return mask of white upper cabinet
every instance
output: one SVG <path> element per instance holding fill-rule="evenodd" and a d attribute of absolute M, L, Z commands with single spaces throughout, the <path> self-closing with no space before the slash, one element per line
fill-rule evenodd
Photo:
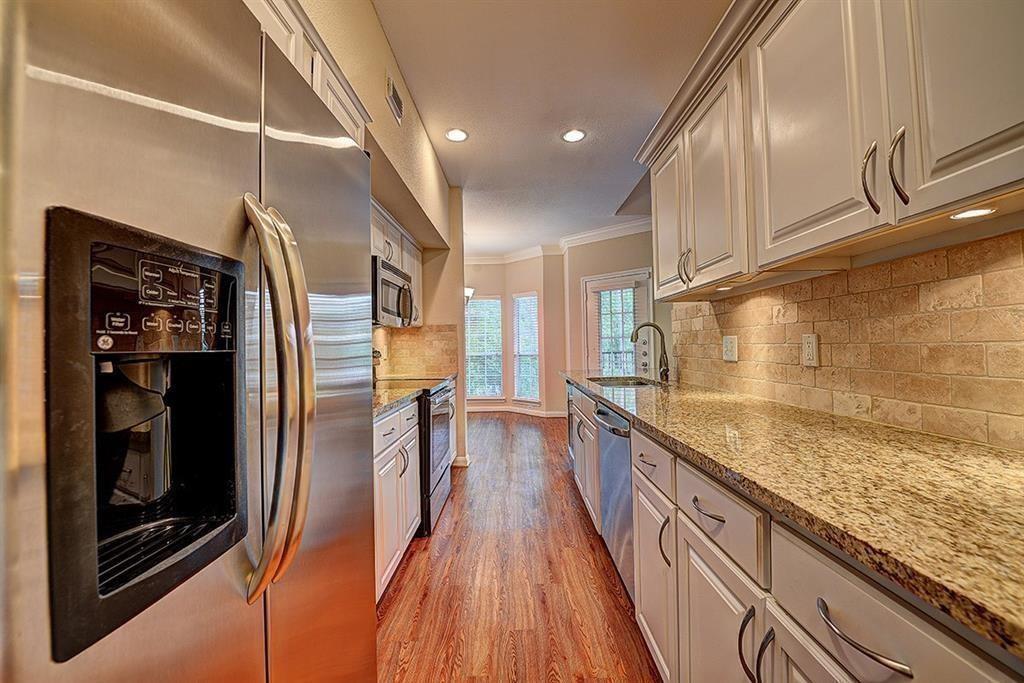
<path fill-rule="evenodd" d="M 737 60 L 723 75 L 683 126 L 682 201 L 685 241 L 691 249 L 685 253 L 681 263 L 682 273 L 690 290 L 748 272 L 747 243 L 745 153 L 740 64 Z"/>
<path fill-rule="evenodd" d="M 402 257 L 402 267 L 412 278 L 411 288 L 412 292 L 412 310 L 410 315 L 412 326 L 422 326 L 422 307 L 423 303 L 422 294 L 422 253 L 416 243 L 403 234 L 400 238 Z"/>
<path fill-rule="evenodd" d="M 362 148 L 365 128 L 369 121 L 369 116 L 340 71 L 329 56 L 325 55 L 326 48 L 299 4 L 297 0 L 243 0 L 248 8 L 259 21 L 263 30 L 302 75 L 342 125 L 358 146 Z"/>
<path fill-rule="evenodd" d="M 892 197 L 885 165 L 886 137 L 880 37 L 875 2 L 852 0 L 829 1 L 800 0 L 778 2 L 753 35 L 747 47 L 750 81 L 752 140 L 752 176 L 758 266 L 768 266 L 891 222 Z"/>
<path fill-rule="evenodd" d="M 1020 181 L 1024 174 L 1024 90 L 1021 86 L 1021 70 L 1024 65 L 1024 3 L 1017 0 L 890 0 L 882 4 L 893 156 L 894 189 L 898 182 L 906 196 L 896 202 L 897 218 L 915 215 Z M 879 154 L 888 152 L 889 140 Z"/>
<path fill-rule="evenodd" d="M 684 248 L 684 239 L 681 204 L 682 179 L 681 170 L 681 144 L 678 138 L 651 167 L 652 221 L 654 252 L 655 297 L 659 299 L 677 294 L 686 288 L 682 275 L 681 264 Z"/>

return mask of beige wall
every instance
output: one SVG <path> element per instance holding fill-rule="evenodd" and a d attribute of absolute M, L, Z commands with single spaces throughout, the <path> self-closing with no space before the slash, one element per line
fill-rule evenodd
<path fill-rule="evenodd" d="M 466 285 L 475 289 L 474 297 L 500 296 L 502 300 L 504 362 L 503 367 L 503 380 L 505 398 L 501 400 L 472 400 L 473 409 L 511 409 L 551 416 L 565 414 L 564 386 L 557 373 L 564 368 L 564 335 L 563 296 L 560 254 L 520 260 L 505 264 L 470 264 L 466 266 Z M 538 314 L 540 389 L 540 403 L 512 399 L 514 383 L 512 329 L 512 296 L 532 292 L 538 295 Z"/>
<path fill-rule="evenodd" d="M 466 464 L 466 410 L 464 380 L 465 357 L 464 278 L 463 221 L 463 197 L 461 188 L 450 188 L 448 194 L 450 226 L 450 249 L 425 249 L 423 255 L 424 329 L 434 325 L 455 325 L 458 343 L 457 352 L 457 365 L 460 375 L 457 385 L 457 464 Z"/>
<path fill-rule="evenodd" d="M 302 6 L 373 119 L 368 131 L 441 237 L 450 244 L 448 182 L 390 47 L 371 0 L 299 0 Z M 395 80 L 406 106 L 402 126 L 397 124 L 386 101 L 386 72 Z M 385 204 L 396 216 L 403 212 Z"/>
<path fill-rule="evenodd" d="M 565 286 L 568 324 L 567 329 L 568 367 L 572 369 L 585 369 L 586 357 L 584 334 L 584 322 L 582 278 L 642 268 L 651 268 L 653 256 L 652 233 L 648 231 L 568 248 L 565 254 Z M 670 336 L 671 322 L 671 307 L 666 304 L 654 304 L 654 319 L 662 328 Z"/>
<path fill-rule="evenodd" d="M 796 405 L 1024 451 L 1024 232 L 1017 232 L 717 301 L 673 305 L 674 348 L 682 381 L 765 397 Z M 806 332 L 820 335 L 820 368 L 810 368 L 800 365 L 800 339 Z M 738 335 L 739 363 L 721 361 L 722 335 Z"/>

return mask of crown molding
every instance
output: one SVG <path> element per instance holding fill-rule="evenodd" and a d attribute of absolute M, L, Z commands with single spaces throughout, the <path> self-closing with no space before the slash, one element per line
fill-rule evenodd
<path fill-rule="evenodd" d="M 731 63 L 776 0 L 734 0 L 724 15 L 663 113 L 633 158 L 648 168 L 678 133 L 686 119 L 717 79 Z"/>
<path fill-rule="evenodd" d="M 652 229 L 652 222 L 650 217 L 642 217 L 627 222 L 569 235 L 560 240 L 559 245 L 563 254 L 569 248 L 649 231 Z"/>
<path fill-rule="evenodd" d="M 464 265 L 502 265 L 545 256 L 564 255 L 569 248 L 629 235 L 651 231 L 651 219 L 647 216 L 627 222 L 573 234 L 562 238 L 558 244 L 549 244 L 530 247 L 503 255 L 489 256 L 464 256 Z"/>

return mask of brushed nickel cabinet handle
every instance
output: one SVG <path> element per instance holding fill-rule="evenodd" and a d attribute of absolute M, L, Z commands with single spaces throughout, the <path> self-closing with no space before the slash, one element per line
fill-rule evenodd
<path fill-rule="evenodd" d="M 682 262 L 683 271 L 686 277 L 687 284 L 692 284 L 693 280 L 693 276 L 688 267 L 689 261 L 689 257 L 694 255 L 694 251 L 692 247 L 688 247 L 684 254 Z M 695 262 L 695 255 L 694 260 Z"/>
<path fill-rule="evenodd" d="M 863 157 L 860 174 L 862 187 L 865 197 L 870 207 L 876 214 L 880 214 L 881 208 L 879 204 L 872 195 L 869 188 L 866 175 L 868 163 L 877 150 L 877 141 L 873 141 Z"/>
<path fill-rule="evenodd" d="M 657 463 L 651 462 L 645 459 L 645 455 L 642 451 L 638 454 L 638 458 L 641 463 L 649 466 L 655 468 L 657 467 Z"/>
<path fill-rule="evenodd" d="M 752 604 L 745 613 L 740 625 L 738 633 L 738 655 L 743 670 L 750 683 L 756 683 L 754 672 L 750 669 L 745 660 L 743 649 L 743 639 L 745 631 L 749 624 L 753 619 L 755 615 L 755 608 Z"/>
<path fill-rule="evenodd" d="M 659 531 L 658 542 L 660 552 L 667 566 L 671 567 L 671 562 L 664 550 L 663 543 L 663 538 L 664 532 L 670 521 L 671 517 L 667 516 L 663 522 Z"/>
<path fill-rule="evenodd" d="M 392 427 L 394 428 L 392 428 L 386 432 L 382 433 L 382 436 L 385 437 L 389 436 L 395 432 L 396 428 Z"/>
<path fill-rule="evenodd" d="M 701 507 L 697 496 L 696 495 L 692 497 L 691 503 L 692 507 L 700 514 L 722 524 L 726 524 L 726 517 L 713 513 L 707 511 Z"/>
<path fill-rule="evenodd" d="M 403 477 L 409 466 L 409 456 L 408 451 L 403 447 L 405 446 L 400 446 L 399 451 L 403 457 L 404 461 L 404 466 L 400 472 L 399 477 Z"/>
<path fill-rule="evenodd" d="M 891 142 L 888 152 L 888 169 L 891 182 L 899 198 L 905 206 L 910 204 L 910 197 L 901 184 L 896 176 L 894 165 L 894 157 L 897 146 L 904 140 L 906 132 L 905 126 L 901 126 L 896 133 Z"/>
<path fill-rule="evenodd" d="M 677 273 L 679 276 L 681 282 L 687 283 L 687 281 L 683 271 L 682 263 L 685 257 L 687 252 L 683 251 L 679 256 L 677 260 Z"/>
<path fill-rule="evenodd" d="M 755 666 L 755 683 L 762 683 L 762 667 L 764 655 L 768 648 L 775 639 L 774 627 L 769 627 L 762 640 L 757 652 Z"/>
<path fill-rule="evenodd" d="M 577 420 L 577 426 L 576 430 L 578 438 L 582 441 L 584 437 L 580 433 L 580 429 L 582 428 L 583 424 L 582 420 L 578 419 Z"/>
<path fill-rule="evenodd" d="M 831 620 L 827 603 L 822 597 L 818 597 L 816 602 L 819 615 L 831 632 L 858 651 L 873 661 L 901 675 L 913 679 L 912 669 L 907 665 L 876 652 L 859 643 L 846 634 Z"/>

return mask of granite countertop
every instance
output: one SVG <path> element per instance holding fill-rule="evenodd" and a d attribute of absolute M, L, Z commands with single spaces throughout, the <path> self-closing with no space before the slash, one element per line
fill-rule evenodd
<path fill-rule="evenodd" d="M 387 414 L 395 409 L 413 402 L 422 393 L 431 391 L 442 384 L 455 380 L 457 373 L 442 377 L 434 377 L 428 378 L 399 376 L 379 377 L 373 390 L 372 413 L 374 418 Z"/>
<path fill-rule="evenodd" d="M 588 380 L 586 371 L 562 372 L 564 378 L 629 419 L 634 426 L 678 452 L 681 456 L 747 494 L 753 500 L 781 514 L 929 604 L 1020 658 L 1024 656 L 1024 454 L 791 406 L 764 399 L 682 384 L 632 387 L 603 387 Z"/>

